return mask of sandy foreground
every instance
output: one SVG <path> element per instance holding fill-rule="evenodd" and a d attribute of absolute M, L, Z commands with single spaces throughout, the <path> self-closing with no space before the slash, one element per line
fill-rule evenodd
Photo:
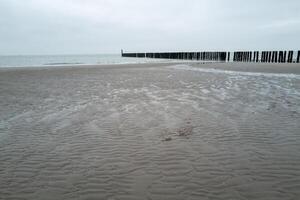
<path fill-rule="evenodd" d="M 191 63 L 163 64 L 150 64 L 37 68 L 0 69 L 0 199 L 56 199 L 140 199 L 254 199 L 300 199 L 300 64 L 215 63 L 207 64 Z"/>

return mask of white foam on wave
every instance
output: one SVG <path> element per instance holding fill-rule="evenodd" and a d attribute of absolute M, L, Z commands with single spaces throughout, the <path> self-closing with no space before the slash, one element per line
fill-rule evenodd
<path fill-rule="evenodd" d="M 288 73 L 281 73 L 255 72 L 236 71 L 225 70 L 221 69 L 209 68 L 211 69 L 206 68 L 194 67 L 189 65 L 183 64 L 179 65 L 174 65 L 169 67 L 169 68 L 174 69 L 184 70 L 193 71 L 197 71 L 207 73 L 212 73 L 227 74 L 231 75 L 250 76 L 255 76 L 272 77 L 285 78 L 289 78 L 300 79 L 300 75 L 296 74 Z"/>

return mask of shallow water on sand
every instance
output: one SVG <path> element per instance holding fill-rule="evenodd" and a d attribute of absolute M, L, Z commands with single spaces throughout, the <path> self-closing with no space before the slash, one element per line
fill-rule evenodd
<path fill-rule="evenodd" d="M 187 66 L 161 67 L 123 67 L 110 68 L 38 69 L 34 70 L 6 71 L 0 73 L 0 199 L 173 199 L 299 199 L 300 192 L 300 78 L 296 76 L 274 76 L 261 74 L 233 73 L 223 73 L 197 69 Z"/>

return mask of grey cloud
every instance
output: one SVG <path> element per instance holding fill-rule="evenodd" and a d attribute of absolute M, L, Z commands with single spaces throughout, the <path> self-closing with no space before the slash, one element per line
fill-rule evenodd
<path fill-rule="evenodd" d="M 255 0 L 250 1 L 238 0 L 154 0 L 150 1 L 140 0 L 31 0 L 24 1 L 13 0 L 0 0 L 0 54 L 50 54 L 73 53 L 118 53 L 121 48 L 132 51 L 216 50 L 255 49 L 298 49 L 300 42 L 299 36 L 300 2 L 296 0 L 281 1 L 277 0 L 267 0 L 263 1 Z"/>

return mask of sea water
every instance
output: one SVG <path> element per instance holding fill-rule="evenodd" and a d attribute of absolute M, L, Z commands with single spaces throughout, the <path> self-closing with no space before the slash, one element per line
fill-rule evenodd
<path fill-rule="evenodd" d="M 0 67 L 30 67 L 53 66 L 84 65 L 88 65 L 123 64 L 147 63 L 160 62 L 169 62 L 169 60 L 142 58 L 127 58 L 123 57 L 119 54 L 95 54 L 93 55 L 20 55 L 0 56 Z"/>

